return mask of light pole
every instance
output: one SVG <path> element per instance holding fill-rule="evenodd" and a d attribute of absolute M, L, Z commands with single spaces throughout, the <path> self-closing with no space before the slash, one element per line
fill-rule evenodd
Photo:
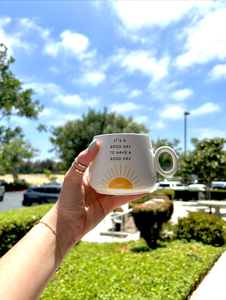
<path fill-rule="evenodd" d="M 190 115 L 190 113 L 188 112 L 184 112 L 184 147 L 185 159 L 186 157 L 186 148 L 187 132 L 187 120 L 186 120 L 188 115 Z M 184 181 L 186 185 L 186 172 L 184 175 Z"/>
<path fill-rule="evenodd" d="M 188 112 L 184 112 L 184 152 L 186 157 L 186 146 L 187 132 L 187 119 L 186 121 L 187 118 L 186 117 L 191 114 Z"/>

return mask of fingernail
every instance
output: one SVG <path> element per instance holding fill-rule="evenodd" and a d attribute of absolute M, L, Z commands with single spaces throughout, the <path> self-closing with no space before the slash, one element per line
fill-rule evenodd
<path fill-rule="evenodd" d="M 90 144 L 88 148 L 89 151 L 93 150 L 96 144 L 97 140 L 98 139 L 94 139 Z"/>

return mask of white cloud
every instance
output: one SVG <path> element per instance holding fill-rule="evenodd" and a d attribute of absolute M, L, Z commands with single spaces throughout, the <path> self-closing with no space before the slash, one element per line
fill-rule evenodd
<path fill-rule="evenodd" d="M 120 83 L 116 85 L 112 91 L 114 93 L 119 94 L 123 94 L 127 93 L 128 89 L 124 83 L 122 82 L 120 82 Z"/>
<path fill-rule="evenodd" d="M 44 108 L 44 110 L 40 113 L 40 117 L 47 117 L 55 115 L 60 112 L 55 108 L 53 107 L 48 107 Z"/>
<path fill-rule="evenodd" d="M 60 111 L 56 108 L 50 107 L 46 107 L 40 115 L 40 119 L 44 121 L 47 125 L 57 126 L 61 125 L 67 121 L 70 120 L 74 120 L 80 118 L 80 116 L 75 114 L 65 114 Z"/>
<path fill-rule="evenodd" d="M 166 26 L 172 22 L 179 21 L 183 16 L 188 14 L 191 9 L 195 9 L 196 15 L 199 10 L 203 12 L 203 11 L 211 9 L 212 1 L 164 1 L 164 3 L 161 1 L 118 1 L 113 3 L 113 7 L 115 11 L 118 16 L 129 30 L 134 29 L 138 29 L 145 26 L 152 26 L 157 25 L 162 27 Z"/>
<path fill-rule="evenodd" d="M 124 57 L 121 63 L 121 66 L 126 68 L 127 69 L 129 73 L 134 73 L 132 72 L 138 71 L 142 72 L 144 75 L 151 76 L 154 80 L 158 80 L 163 78 L 167 76 L 168 74 L 169 57 L 164 57 L 158 61 L 157 61 L 155 57 L 150 57 L 149 58 L 148 53 L 141 51 L 136 52 L 136 51 L 129 54 Z"/>
<path fill-rule="evenodd" d="M 128 96 L 128 98 L 132 98 L 137 97 L 143 94 L 144 93 L 140 90 L 135 90 L 137 89 L 133 90 L 132 90 Z"/>
<path fill-rule="evenodd" d="M 148 121 L 150 119 L 146 116 L 135 116 L 134 119 L 135 122 L 139 124 L 142 124 Z"/>
<path fill-rule="evenodd" d="M 162 122 L 164 121 L 159 120 L 157 121 L 152 123 L 151 126 L 152 128 L 156 128 L 161 129 L 166 127 L 166 123 Z"/>
<path fill-rule="evenodd" d="M 123 104 L 116 103 L 112 104 L 110 110 L 113 111 L 120 113 L 125 113 L 131 111 L 135 111 L 141 109 L 145 108 L 144 107 L 143 105 L 138 105 L 131 102 L 127 102 Z"/>
<path fill-rule="evenodd" d="M 85 52 L 88 46 L 89 42 L 88 38 L 83 35 L 76 33 L 74 33 L 69 30 L 65 30 L 60 34 L 61 41 L 57 42 L 53 41 L 50 41 L 45 45 L 44 52 L 55 57 L 61 52 L 65 52 L 68 54 L 81 58 L 81 54 Z"/>
<path fill-rule="evenodd" d="M 203 139 L 208 138 L 221 137 L 225 137 L 226 133 L 225 131 L 220 130 L 212 128 L 200 128 L 196 129 L 196 130 L 198 137 L 198 139 L 202 140 Z"/>
<path fill-rule="evenodd" d="M 46 95 L 50 96 L 54 95 L 58 95 L 63 93 L 63 89 L 59 86 L 54 83 L 49 82 L 51 83 L 33 82 L 27 82 L 23 84 L 23 88 L 26 89 L 30 89 L 30 88 L 34 89 L 35 93 L 41 96 Z"/>
<path fill-rule="evenodd" d="M 59 69 L 57 67 L 53 66 L 49 68 L 51 72 L 56 73 L 58 73 Z"/>
<path fill-rule="evenodd" d="M 94 97 L 90 97 L 92 98 L 84 99 L 83 100 L 85 105 L 90 107 L 95 106 L 98 104 L 99 104 L 100 98 Z"/>
<path fill-rule="evenodd" d="M 53 102 L 55 103 L 59 103 L 69 106 L 80 106 L 84 104 L 83 100 L 77 95 L 76 94 L 72 95 L 68 95 L 60 94 L 53 98 Z"/>
<path fill-rule="evenodd" d="M 225 48 L 226 42 L 226 36 L 225 32 L 226 24 L 226 8 L 221 8 L 216 11 L 209 13 L 199 24 L 184 30 L 184 34 L 188 37 L 187 41 L 185 45 L 186 53 L 181 55 L 176 59 L 176 63 L 178 67 L 182 68 L 194 64 L 200 64 L 205 63 L 213 59 L 218 59 L 222 60 L 226 58 L 226 52 Z"/>
<path fill-rule="evenodd" d="M 29 31 L 36 30 L 39 34 L 44 40 L 49 39 L 49 36 L 51 31 L 49 29 L 40 27 L 41 26 L 36 25 L 34 21 L 32 20 L 27 19 L 29 18 L 23 18 L 25 19 L 20 19 L 18 22 L 20 27 L 21 25 L 22 29 L 22 30 L 27 29 Z"/>
<path fill-rule="evenodd" d="M 23 32 L 18 31 L 14 33 L 8 34 L 4 29 L 7 25 L 11 23 L 11 18 L 5 17 L 1 18 L 0 19 L 0 42 L 7 46 L 8 50 L 8 55 L 13 55 L 14 50 L 20 48 L 24 49 L 26 52 L 30 53 L 33 48 L 35 47 L 35 45 L 31 43 L 29 43 L 21 39 L 21 36 Z"/>
<path fill-rule="evenodd" d="M 181 83 L 176 81 L 174 81 L 170 83 L 168 81 L 164 80 L 160 81 L 153 81 L 149 84 L 148 89 L 150 92 L 152 96 L 152 98 L 157 100 L 164 101 L 168 101 L 169 98 L 172 93 L 172 89 L 173 90 L 178 87 Z"/>
<path fill-rule="evenodd" d="M 172 99 L 178 101 L 182 101 L 192 96 L 193 95 L 193 91 L 190 89 L 180 89 L 182 90 L 178 90 L 172 93 L 170 97 Z"/>
<path fill-rule="evenodd" d="M 158 112 L 161 119 L 166 120 L 177 120 L 183 118 L 184 112 L 185 110 L 183 106 L 175 105 L 168 105 L 164 108 L 159 110 L 159 112 Z"/>
<path fill-rule="evenodd" d="M 184 118 L 184 113 L 187 109 L 186 108 L 183 104 L 181 105 L 170 105 L 168 104 L 164 107 L 159 109 L 158 112 L 160 119 L 165 120 L 176 120 Z M 190 114 L 190 117 L 195 117 L 213 113 L 219 111 L 220 109 L 219 105 L 215 104 L 211 102 L 209 102 L 195 109 L 188 110 Z"/>
<path fill-rule="evenodd" d="M 221 64 L 223 65 L 216 65 L 208 74 L 208 76 L 207 74 L 209 80 L 214 81 L 225 80 L 226 78 L 226 64 Z"/>
<path fill-rule="evenodd" d="M 83 76 L 77 81 L 85 85 L 88 84 L 86 85 L 96 86 L 104 82 L 106 78 L 106 75 L 104 73 L 100 72 L 90 71 L 90 72 L 83 74 Z"/>
<path fill-rule="evenodd" d="M 98 104 L 99 103 L 99 99 L 94 97 L 89 98 L 78 96 L 80 95 L 75 94 L 71 95 L 65 94 L 60 94 L 53 98 L 53 102 L 56 103 L 60 103 L 64 105 L 73 107 L 89 106 L 93 106 Z"/>
<path fill-rule="evenodd" d="M 59 86 L 53 83 L 30 82 L 23 85 L 24 89 L 26 89 L 30 88 L 34 89 L 35 93 L 41 96 L 46 96 L 50 97 L 53 103 L 60 103 L 67 106 L 77 106 L 79 107 L 83 105 L 86 106 L 93 106 L 98 104 L 99 103 L 99 99 L 94 97 L 81 96 L 76 94 L 66 94 L 64 90 Z M 44 111 L 46 114 L 50 111 Z"/>
<path fill-rule="evenodd" d="M 190 110 L 191 117 L 192 116 L 199 116 L 213 113 L 219 111 L 220 111 L 220 106 L 211 102 L 207 102 L 209 103 L 206 103 L 200 107 L 195 109 Z"/>

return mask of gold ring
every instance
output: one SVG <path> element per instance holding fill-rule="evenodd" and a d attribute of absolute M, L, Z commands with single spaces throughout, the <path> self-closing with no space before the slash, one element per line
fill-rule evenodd
<path fill-rule="evenodd" d="M 71 166 L 75 171 L 79 173 L 84 174 L 86 170 L 82 171 L 81 171 L 76 168 L 75 167 L 72 162 Z"/>
<path fill-rule="evenodd" d="M 86 169 L 87 167 L 88 169 L 88 166 L 82 165 L 79 163 L 78 163 L 76 159 L 74 159 L 75 163 L 79 166 Z"/>

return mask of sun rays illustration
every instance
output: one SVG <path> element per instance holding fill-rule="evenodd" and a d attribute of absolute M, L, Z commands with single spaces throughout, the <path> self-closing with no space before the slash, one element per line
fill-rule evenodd
<path fill-rule="evenodd" d="M 142 188 L 141 182 L 135 172 L 131 170 L 132 169 L 127 167 L 129 166 L 125 166 L 125 169 L 121 164 L 119 165 L 117 170 L 117 167 L 115 166 L 109 169 L 102 179 L 100 187 L 102 188 L 117 189 L 137 189 Z"/>

